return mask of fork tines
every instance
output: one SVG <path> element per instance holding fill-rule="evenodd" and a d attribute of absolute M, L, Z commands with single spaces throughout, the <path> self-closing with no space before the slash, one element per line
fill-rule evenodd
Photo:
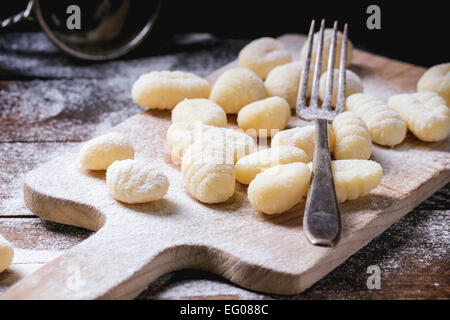
<path fill-rule="evenodd" d="M 318 43 L 316 47 L 315 58 L 314 75 L 312 85 L 312 90 L 310 100 L 309 107 L 306 106 L 306 102 L 309 78 L 311 66 L 311 59 L 314 48 L 314 31 L 315 21 L 313 20 L 310 27 L 307 43 L 307 55 L 301 77 L 296 110 L 298 116 L 306 120 L 321 118 L 331 121 L 339 113 L 343 110 L 345 101 L 346 66 L 347 64 L 347 38 L 348 28 L 346 23 L 344 26 L 340 56 L 338 81 L 337 102 L 334 110 L 332 110 L 332 103 L 334 76 L 334 69 L 336 58 L 337 36 L 337 30 L 338 22 L 334 21 L 333 32 L 328 59 L 326 85 L 325 97 L 320 108 L 318 103 L 320 76 L 321 76 L 324 39 L 325 20 L 322 19 L 318 37 Z"/>

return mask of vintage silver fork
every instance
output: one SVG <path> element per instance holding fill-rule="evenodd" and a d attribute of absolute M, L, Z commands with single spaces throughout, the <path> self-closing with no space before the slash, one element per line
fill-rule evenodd
<path fill-rule="evenodd" d="M 341 220 L 336 195 L 332 171 L 328 139 L 328 121 L 332 121 L 344 108 L 345 96 L 347 45 L 348 24 L 344 26 L 341 49 L 338 84 L 338 91 L 336 107 L 333 111 L 331 107 L 332 98 L 335 60 L 337 41 L 337 21 L 334 22 L 333 35 L 328 60 L 325 98 L 320 108 L 318 104 L 319 81 L 321 70 L 325 20 L 321 21 L 315 64 L 313 83 L 309 106 L 306 106 L 307 92 L 313 46 L 314 21 L 313 19 L 309 32 L 307 44 L 307 56 L 301 78 L 296 109 L 297 116 L 305 120 L 315 120 L 316 133 L 315 138 L 315 150 L 313 160 L 312 179 L 307 198 L 303 222 L 303 229 L 309 241 L 315 245 L 331 247 L 338 243 L 341 233 Z"/>

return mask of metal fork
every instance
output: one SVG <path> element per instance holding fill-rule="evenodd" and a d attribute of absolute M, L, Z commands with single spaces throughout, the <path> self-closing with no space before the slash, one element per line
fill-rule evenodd
<path fill-rule="evenodd" d="M 307 44 L 307 56 L 301 78 L 296 109 L 297 116 L 305 120 L 315 120 L 315 150 L 313 160 L 312 179 L 307 198 L 303 223 L 303 229 L 309 241 L 315 245 L 331 247 L 338 243 L 341 233 L 341 220 L 336 195 L 332 171 L 328 137 L 328 121 L 332 121 L 344 108 L 345 96 L 347 45 L 347 24 L 344 26 L 341 49 L 339 72 L 337 101 L 335 109 L 331 109 L 333 87 L 335 59 L 337 42 L 337 21 L 334 22 L 333 35 L 328 60 L 325 98 L 320 108 L 318 104 L 319 81 L 322 61 L 323 47 L 323 37 L 325 25 L 325 20 L 321 20 L 316 58 L 310 105 L 306 106 L 307 92 L 313 46 L 314 21 L 313 19 L 309 32 Z"/>

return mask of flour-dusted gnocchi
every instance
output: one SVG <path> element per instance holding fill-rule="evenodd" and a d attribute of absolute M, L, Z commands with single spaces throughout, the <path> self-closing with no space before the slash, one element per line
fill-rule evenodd
<path fill-rule="evenodd" d="M 372 145 L 370 133 L 364 122 L 354 113 L 349 110 L 338 115 L 333 121 L 332 126 L 334 141 L 334 155 L 336 160 L 345 159 L 367 159 L 370 157 L 372 150 Z"/>
<path fill-rule="evenodd" d="M 166 140 L 171 151 L 171 158 L 173 163 L 177 164 L 181 163 L 181 160 L 187 148 L 194 142 L 194 138 L 201 136 L 207 130 L 209 126 L 193 123 L 182 122 L 178 123 L 172 123 L 169 127 L 166 134 Z"/>
<path fill-rule="evenodd" d="M 328 56 L 331 48 L 331 44 L 333 32 L 333 29 L 325 29 L 324 32 L 323 53 L 322 60 L 322 66 L 321 71 L 324 72 L 327 70 L 328 62 Z M 341 49 L 342 41 L 342 33 L 338 31 L 337 34 L 337 40 L 336 53 L 337 55 L 335 63 L 335 68 L 339 67 Z M 314 41 L 312 54 L 311 59 L 311 63 L 314 64 L 316 63 L 316 56 L 317 48 L 319 41 L 319 31 L 314 34 L 313 42 Z M 351 64 L 352 52 L 353 46 L 350 40 L 348 40 L 347 61 L 347 67 Z M 300 55 L 300 60 L 302 61 L 306 60 L 307 54 L 307 47 L 308 46 L 304 45 L 301 50 Z"/>
<path fill-rule="evenodd" d="M 305 151 L 309 158 L 312 160 L 314 154 L 315 144 L 315 125 L 308 125 L 303 127 L 298 127 L 281 131 L 276 134 L 272 138 L 271 143 L 271 147 L 274 148 L 280 146 L 294 146 L 301 149 Z M 330 125 L 328 132 L 328 138 L 330 151 L 333 151 L 333 140 L 332 131 Z"/>
<path fill-rule="evenodd" d="M 188 147 L 197 140 L 201 140 L 203 144 L 219 144 L 224 148 L 233 152 L 235 161 L 236 162 L 242 157 L 253 152 L 256 148 L 256 143 L 251 137 L 244 133 L 232 129 L 222 128 L 198 124 L 188 123 L 173 123 L 169 128 L 167 132 L 167 140 L 171 153 L 172 161 L 175 163 L 180 163 L 183 156 Z"/>
<path fill-rule="evenodd" d="M 290 105 L 291 109 L 295 109 L 297 100 L 300 78 L 305 63 L 299 61 L 294 62 L 279 66 L 270 71 L 264 83 L 266 90 L 267 96 L 278 96 L 284 98 Z M 310 75 L 307 92 L 307 97 L 309 97 L 311 93 L 313 77 Z"/>
<path fill-rule="evenodd" d="M 263 137 L 271 136 L 279 131 L 284 129 L 287 125 L 291 115 L 291 110 L 289 105 L 284 98 L 278 97 L 270 97 L 265 99 L 254 102 L 247 105 L 240 110 L 238 114 L 237 121 L 240 128 L 244 130 L 248 134 Z"/>
<path fill-rule="evenodd" d="M 383 173 L 381 165 L 375 161 L 369 160 L 336 160 L 332 162 L 333 175 L 337 199 L 339 203 L 349 200 L 353 200 L 366 195 L 380 183 Z"/>
<path fill-rule="evenodd" d="M 393 146 L 402 142 L 406 136 L 407 130 L 405 122 L 397 112 L 385 103 L 378 99 L 367 94 L 358 94 L 360 93 L 349 96 L 346 100 L 346 110 L 353 111 L 364 121 L 368 128 L 371 135 L 372 141 L 378 144 L 386 146 Z"/>
<path fill-rule="evenodd" d="M 196 141 L 186 150 L 186 154 L 183 157 L 181 167 L 183 179 L 186 188 L 193 197 L 201 202 L 210 204 L 223 202 L 227 200 L 234 194 L 235 184 L 235 169 L 233 156 L 226 152 L 220 145 L 216 147 L 209 145 L 203 145 L 201 141 Z"/>
<path fill-rule="evenodd" d="M 305 163 L 309 162 L 309 158 L 303 150 L 293 146 L 278 146 L 280 147 L 271 148 L 252 153 L 240 159 L 236 164 L 236 177 L 237 181 L 243 184 L 249 184 L 256 176 L 258 174 L 269 168 L 279 164 L 286 164 L 294 162 L 301 162 Z"/>
<path fill-rule="evenodd" d="M 118 132 L 112 132 L 107 134 L 97 137 L 85 143 L 80 150 L 79 155 L 79 160 L 81 165 L 84 169 L 95 170 L 106 170 L 114 161 L 118 160 L 133 159 L 135 152 L 133 147 L 125 136 Z"/>
<path fill-rule="evenodd" d="M 173 123 L 180 122 L 200 123 L 202 124 L 220 127 L 226 127 L 227 123 L 227 118 L 225 113 L 222 108 L 213 101 L 208 99 L 202 99 L 186 99 L 178 103 L 172 111 L 171 119 Z"/>
<path fill-rule="evenodd" d="M 387 103 L 398 112 L 406 122 L 409 129 L 418 139 L 425 141 L 439 141 L 444 139 L 450 134 L 450 109 L 445 103 L 444 99 L 434 92 L 421 92 L 417 93 L 393 95 Z"/>
<path fill-rule="evenodd" d="M 257 210 L 267 214 L 279 214 L 293 207 L 306 195 L 311 175 L 310 170 L 306 164 L 299 162 L 292 162 L 294 163 L 276 165 L 258 174 L 251 182 L 248 188 L 248 197 L 252 206 Z"/>
<path fill-rule="evenodd" d="M 211 87 L 208 81 L 194 74 L 180 71 L 153 71 L 147 74 L 141 75 L 132 87 L 132 98 L 138 105 L 152 109 L 172 109 L 180 102 L 186 98 L 208 98 L 211 91 Z"/>
<path fill-rule="evenodd" d="M 115 199 L 129 204 L 142 203 L 158 200 L 164 197 L 168 190 L 169 186 L 169 182 L 166 176 L 157 169 L 153 167 L 143 160 L 137 160 L 127 159 L 129 160 L 116 161 L 109 167 L 106 173 L 106 182 L 107 188 L 111 196 Z"/>
<path fill-rule="evenodd" d="M 14 254 L 14 250 L 11 244 L 1 235 L 0 236 L 0 273 L 1 273 L 7 269 L 11 263 L 13 259 Z"/>
<path fill-rule="evenodd" d="M 417 91 L 419 92 L 430 91 L 435 92 L 445 99 L 446 105 L 450 107 L 450 63 L 444 63 L 432 67 L 425 72 L 419 80 L 417 84 Z"/>
<path fill-rule="evenodd" d="M 274 67 L 288 63 L 292 61 L 292 56 L 288 49 L 280 42 L 272 38 L 264 37 L 251 42 L 248 44 L 239 52 L 238 63 L 240 67 L 244 67 L 249 69 L 256 73 L 261 79 L 265 79 L 267 75 Z"/>
<path fill-rule="evenodd" d="M 353 94 L 358 93 L 363 93 L 363 87 L 362 82 L 358 75 L 350 70 L 346 70 L 346 84 L 345 89 L 346 87 L 345 96 L 347 97 Z M 335 69 L 333 74 L 334 78 L 331 106 L 335 106 L 337 101 L 338 83 L 339 70 Z M 328 72 L 328 71 L 322 74 L 320 78 L 319 91 L 319 96 L 322 101 L 324 100 L 326 92 L 326 79 Z"/>
<path fill-rule="evenodd" d="M 244 68 L 234 68 L 225 72 L 218 78 L 213 87 L 209 98 L 214 101 L 222 107 L 226 113 L 238 113 L 241 108 L 248 104 L 258 100 L 264 99 L 266 95 L 264 84 L 260 77 L 248 69 Z"/>

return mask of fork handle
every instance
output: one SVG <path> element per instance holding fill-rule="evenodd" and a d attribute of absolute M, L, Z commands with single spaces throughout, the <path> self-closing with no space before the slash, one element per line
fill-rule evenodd
<path fill-rule="evenodd" d="M 315 139 L 315 148 L 312 175 L 312 179 L 308 194 L 303 221 L 303 229 L 309 241 L 315 245 L 331 247 L 336 245 L 339 240 L 341 233 L 341 222 L 339 209 L 337 201 L 332 171 L 328 137 L 328 124 L 326 119 L 315 119 L 316 132 Z"/>

